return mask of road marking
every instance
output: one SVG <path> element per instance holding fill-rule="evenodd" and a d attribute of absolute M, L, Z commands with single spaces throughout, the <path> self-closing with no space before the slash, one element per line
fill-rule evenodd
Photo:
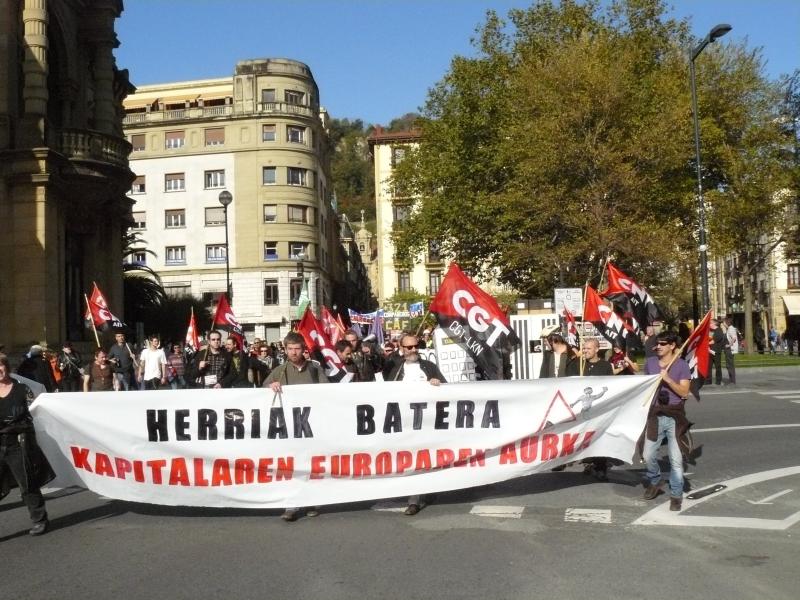
<path fill-rule="evenodd" d="M 787 494 L 792 492 L 794 490 L 788 489 L 782 491 L 775 494 L 769 496 L 759 501 L 752 501 L 748 500 L 749 503 L 755 505 L 761 505 L 772 504 L 771 500 L 773 500 Z"/>
<path fill-rule="evenodd" d="M 767 425 L 739 426 L 714 428 L 692 429 L 692 434 L 699 433 L 745 430 L 763 429 L 792 428 L 800 427 L 800 424 L 769 424 Z"/>
<path fill-rule="evenodd" d="M 585 509 L 569 508 L 565 510 L 564 521 L 567 522 L 577 522 L 600 523 L 606 524 L 611 523 L 611 510 L 601 509 Z"/>
<path fill-rule="evenodd" d="M 470 514 L 483 517 L 510 518 L 521 519 L 525 506 L 503 506 L 499 505 L 495 506 L 483 505 L 477 505 L 472 507 Z"/>
<path fill-rule="evenodd" d="M 381 501 L 371 506 L 371 510 L 383 512 L 404 512 L 408 505 L 404 502 L 394 501 Z"/>
<path fill-rule="evenodd" d="M 772 394 L 775 398 L 782 399 L 782 400 L 800 398 L 800 393 L 796 393 L 788 394 Z"/>
<path fill-rule="evenodd" d="M 798 389 L 793 389 L 791 390 L 779 390 L 759 391 L 755 392 L 761 395 L 782 395 L 787 394 L 789 395 L 794 394 L 798 394 Z"/>
<path fill-rule="evenodd" d="M 669 502 L 661 504 L 634 521 L 633 525 L 657 525 L 703 527 L 719 527 L 773 530 L 778 531 L 787 529 L 800 521 L 800 511 L 790 515 L 783 519 L 769 519 L 738 517 L 691 516 L 684 514 L 688 510 L 706 501 L 718 498 L 724 494 L 739 488 L 769 480 L 795 475 L 800 475 L 800 466 L 797 466 L 755 473 L 719 483 L 728 486 L 723 491 L 695 500 L 684 498 L 682 510 L 675 512 L 669 510 Z"/>

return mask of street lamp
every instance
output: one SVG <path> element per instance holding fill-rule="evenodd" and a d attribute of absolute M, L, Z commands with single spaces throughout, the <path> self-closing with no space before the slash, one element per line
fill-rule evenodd
<path fill-rule="evenodd" d="M 719 24 L 712 28 L 706 37 L 692 50 L 690 62 L 690 73 L 692 106 L 694 130 L 697 180 L 697 195 L 699 230 L 698 238 L 699 244 L 702 296 L 701 300 L 702 314 L 706 313 L 710 307 L 709 282 L 708 278 L 706 220 L 703 193 L 700 148 L 700 137 L 696 85 L 695 60 L 708 44 L 725 35 L 733 28 L 727 24 Z"/>
<path fill-rule="evenodd" d="M 229 248 L 228 225 L 228 206 L 233 202 L 233 196 L 229 191 L 224 190 L 219 194 L 218 199 L 224 210 L 225 232 L 225 243 L 226 281 L 226 289 L 229 303 L 233 303 L 231 282 L 230 277 Z"/>

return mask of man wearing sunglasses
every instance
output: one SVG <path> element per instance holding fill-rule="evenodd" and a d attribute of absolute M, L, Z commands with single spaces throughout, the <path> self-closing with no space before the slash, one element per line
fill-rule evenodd
<path fill-rule="evenodd" d="M 669 331 L 658 333 L 655 349 L 656 356 L 648 358 L 645 365 L 645 374 L 660 374 L 662 380 L 648 414 L 642 456 L 646 466 L 644 499 L 649 500 L 655 499 L 661 492 L 662 482 L 661 470 L 657 459 L 658 451 L 664 438 L 667 439 L 670 464 L 669 486 L 670 490 L 670 511 L 677 511 L 681 509 L 684 483 L 683 472 L 683 457 L 679 441 L 689 426 L 684 407 L 685 401 L 690 389 L 691 373 L 688 364 L 680 357 L 675 357 L 678 347 L 679 339 L 676 333 Z"/>
<path fill-rule="evenodd" d="M 199 387 L 213 389 L 221 389 L 223 380 L 230 373 L 231 365 L 231 356 L 222 346 L 222 333 L 218 330 L 211 330 L 208 335 L 208 345 L 197 353 L 187 376 L 188 381 L 196 382 Z"/>
<path fill-rule="evenodd" d="M 385 379 L 387 381 L 422 382 L 426 381 L 435 387 L 447 382 L 436 364 L 430 361 L 420 358 L 418 352 L 419 341 L 416 335 L 410 334 L 404 334 L 400 340 L 400 350 L 403 360 L 394 364 Z M 418 494 L 408 498 L 408 505 L 404 513 L 408 516 L 416 515 L 424 505 L 424 498 Z"/>

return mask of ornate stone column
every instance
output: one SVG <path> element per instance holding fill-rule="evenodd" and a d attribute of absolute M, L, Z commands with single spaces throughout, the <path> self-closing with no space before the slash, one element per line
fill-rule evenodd
<path fill-rule="evenodd" d="M 45 125 L 48 98 L 47 79 L 48 70 L 47 59 L 47 32 L 48 16 L 46 4 L 48 0 L 23 0 L 22 13 L 24 44 L 24 61 L 23 65 L 24 81 L 23 93 L 24 107 L 24 112 L 27 129 L 23 134 L 31 146 L 41 145 L 44 141 Z"/>

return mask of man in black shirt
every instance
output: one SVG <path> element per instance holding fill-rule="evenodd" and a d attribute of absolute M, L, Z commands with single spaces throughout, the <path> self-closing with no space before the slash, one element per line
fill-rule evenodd
<path fill-rule="evenodd" d="M 113 364 L 114 380 L 114 387 L 115 391 L 128 391 L 135 388 L 132 384 L 132 379 L 135 369 L 138 370 L 138 364 L 129 345 L 127 344 L 125 334 L 121 332 L 115 334 L 116 343 L 108 350 L 108 361 Z"/>

